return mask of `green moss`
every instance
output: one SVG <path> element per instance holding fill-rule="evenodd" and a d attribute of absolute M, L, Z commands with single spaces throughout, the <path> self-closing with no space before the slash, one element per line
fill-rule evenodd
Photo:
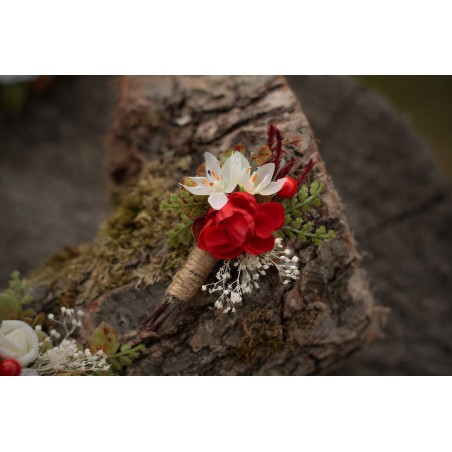
<path fill-rule="evenodd" d="M 145 163 L 140 177 L 136 185 L 116 194 L 117 206 L 108 219 L 101 225 L 96 239 L 92 244 L 65 248 L 50 258 L 43 267 L 32 275 L 32 282 L 52 289 L 65 305 L 72 305 L 80 301 L 95 298 L 106 291 L 136 280 L 138 284 L 152 284 L 164 277 L 172 275 L 186 256 L 187 246 L 168 251 L 166 245 L 166 234 L 175 221 L 169 212 L 160 212 L 160 202 L 169 195 L 178 179 L 177 165 L 173 165 L 170 157 L 157 162 Z"/>
<path fill-rule="evenodd" d="M 244 332 L 244 336 L 239 345 L 232 353 L 230 357 L 234 363 L 244 362 L 249 364 L 255 362 L 261 357 L 268 355 L 269 352 L 275 352 L 281 349 L 284 344 L 283 331 L 282 326 L 276 321 L 272 308 L 258 308 L 250 311 L 243 315 L 241 323 Z"/>
<path fill-rule="evenodd" d="M 241 323 L 244 332 L 244 336 L 240 343 L 227 358 L 234 365 L 241 363 L 253 364 L 270 353 L 274 353 L 282 349 L 283 346 L 290 346 L 293 341 L 289 338 L 284 338 L 283 329 L 281 325 L 276 317 L 272 308 L 260 308 L 244 313 Z M 291 321 L 300 329 L 307 330 L 311 329 L 317 324 L 320 313 L 319 309 L 307 309 L 292 316 Z"/>

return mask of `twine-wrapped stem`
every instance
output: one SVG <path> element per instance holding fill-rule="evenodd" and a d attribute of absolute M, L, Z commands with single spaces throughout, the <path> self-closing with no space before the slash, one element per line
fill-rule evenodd
<path fill-rule="evenodd" d="M 167 295 L 176 299 L 182 302 L 188 301 L 196 295 L 214 268 L 219 259 L 200 249 L 195 245 L 191 251 L 185 263 L 178 271 L 175 275 L 170 285 L 167 290 Z"/>

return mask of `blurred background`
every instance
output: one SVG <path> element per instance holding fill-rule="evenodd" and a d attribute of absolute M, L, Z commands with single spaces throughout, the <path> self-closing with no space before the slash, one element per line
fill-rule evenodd
<path fill-rule="evenodd" d="M 420 132 L 428 138 L 439 164 L 452 180 L 452 76 L 352 76 L 356 81 L 376 90 L 388 99 L 413 125 Z M 21 118 L 26 121 L 27 107 L 40 99 L 44 100 L 48 96 L 50 103 L 57 80 L 56 76 L 0 76 L 0 114 L 1 126 L 5 126 L 9 118 L 10 122 L 20 122 Z M 67 77 L 60 77 L 57 83 L 63 87 L 71 83 Z M 99 86 L 107 81 L 98 78 L 99 90 L 105 90 L 109 88 Z M 111 78 L 109 84 L 114 83 Z M 6 132 L 1 128 L 2 133 Z"/>
<path fill-rule="evenodd" d="M 418 131 L 426 137 L 439 164 L 448 175 L 450 181 L 452 178 L 452 76 L 358 76 L 357 80 L 379 92 L 389 100 Z"/>
<path fill-rule="evenodd" d="M 449 187 L 452 177 L 452 77 L 426 76 L 363 76 L 356 77 L 290 76 L 288 80 L 313 126 L 322 156 L 344 203 L 346 215 L 354 232 L 378 303 L 392 308 L 385 339 L 377 342 L 337 371 L 338 374 L 402 374 L 452 374 L 452 212 Z M 25 275 L 63 246 L 92 241 L 99 224 L 109 211 L 105 157 L 112 110 L 116 100 L 118 77 L 104 76 L 51 77 L 33 76 L 18 78 L 3 75 L 0 80 L 0 286 L 5 287 L 12 271 L 17 269 Z"/>

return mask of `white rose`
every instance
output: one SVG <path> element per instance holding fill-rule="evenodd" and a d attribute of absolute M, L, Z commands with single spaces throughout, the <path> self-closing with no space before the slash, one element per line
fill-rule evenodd
<path fill-rule="evenodd" d="M 23 368 L 32 362 L 38 357 L 39 351 L 39 341 L 36 332 L 26 322 L 15 320 L 4 320 L 1 325 L 0 330 L 0 356 L 7 358 L 12 358 L 18 361 Z"/>

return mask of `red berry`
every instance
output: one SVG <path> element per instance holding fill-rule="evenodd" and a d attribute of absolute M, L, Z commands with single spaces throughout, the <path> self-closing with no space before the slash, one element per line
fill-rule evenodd
<path fill-rule="evenodd" d="M 288 177 L 282 188 L 281 188 L 277 194 L 279 197 L 284 198 L 292 198 L 297 192 L 297 183 L 294 178 Z"/>
<path fill-rule="evenodd" d="M 4 360 L 0 362 L 0 376 L 19 376 L 21 373 L 21 367 L 19 363 L 15 360 L 10 358 Z"/>

